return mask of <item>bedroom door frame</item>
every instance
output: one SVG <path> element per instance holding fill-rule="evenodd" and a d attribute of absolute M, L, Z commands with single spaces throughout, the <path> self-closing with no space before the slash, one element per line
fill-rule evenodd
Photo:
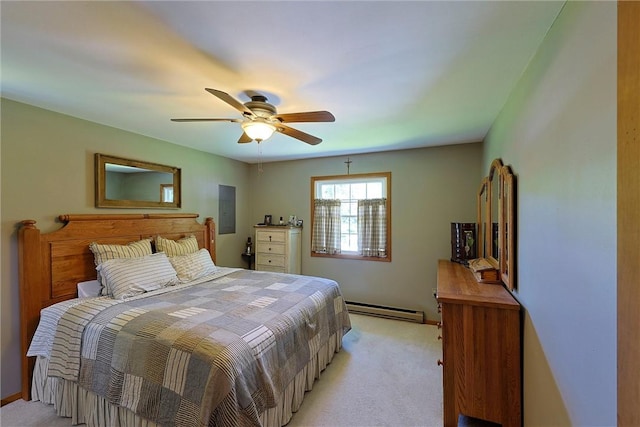
<path fill-rule="evenodd" d="M 640 316 L 636 306 L 640 298 L 640 223 L 638 219 L 640 212 L 640 172 L 637 167 L 640 162 L 640 107 L 637 102 L 640 97 L 640 76 L 637 72 L 640 67 L 640 27 L 636 26 L 640 19 L 640 2 L 618 1 L 618 51 L 617 126 L 618 134 L 617 147 L 618 151 L 617 162 L 617 307 L 617 426 L 631 426 L 640 425 L 640 392 L 638 386 L 640 367 Z"/>

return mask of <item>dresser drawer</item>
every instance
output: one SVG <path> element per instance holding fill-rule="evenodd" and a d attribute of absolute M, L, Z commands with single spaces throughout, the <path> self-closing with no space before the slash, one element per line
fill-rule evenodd
<path fill-rule="evenodd" d="M 256 263 L 260 265 L 270 266 L 275 267 L 285 267 L 285 260 L 284 256 L 280 255 L 276 255 L 266 254 L 258 252 L 256 255 Z"/>
<path fill-rule="evenodd" d="M 256 252 L 259 254 L 272 254 L 285 255 L 285 244 L 270 243 L 264 242 L 258 242 Z"/>
<path fill-rule="evenodd" d="M 284 243 L 286 239 L 286 233 L 283 229 L 282 231 L 276 230 L 260 230 L 256 232 L 256 236 L 257 242 L 267 242 Z"/>
<path fill-rule="evenodd" d="M 282 273 L 286 273 L 285 268 L 283 267 L 277 267 L 269 265 L 260 265 L 258 270 L 262 271 L 273 272 Z"/>

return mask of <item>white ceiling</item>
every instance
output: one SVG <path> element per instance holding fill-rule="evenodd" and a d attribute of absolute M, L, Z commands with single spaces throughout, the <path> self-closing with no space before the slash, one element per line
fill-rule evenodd
<path fill-rule="evenodd" d="M 361 153 L 481 141 L 565 2 L 543 1 L 442 1 L 276 1 L 240 1 L 42 2 L 1 0 L 1 88 L 3 97 L 148 136 L 246 162 L 269 161 Z M 172 123 L 169 118 L 196 117 L 241 117 L 239 112 L 204 90 L 205 86 L 221 90 L 245 102 L 247 90 L 262 91 L 281 113 L 327 110 L 336 115 L 335 123 L 297 123 L 290 126 L 324 139 L 314 147 L 279 133 L 261 144 L 236 144 L 242 132 L 238 123 L 218 122 L 194 123 Z"/>

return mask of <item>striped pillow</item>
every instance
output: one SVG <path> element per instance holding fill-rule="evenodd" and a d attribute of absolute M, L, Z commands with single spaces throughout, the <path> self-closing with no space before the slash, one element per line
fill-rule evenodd
<path fill-rule="evenodd" d="M 156 253 L 140 258 L 124 258 L 109 260 L 99 265 L 98 269 L 102 276 L 108 294 L 117 299 L 122 299 L 165 287 L 177 284 L 178 280 L 176 273 L 165 253 Z"/>
<path fill-rule="evenodd" d="M 177 256 L 169 258 L 170 261 L 177 273 L 178 278 L 181 283 L 189 282 L 206 276 L 210 274 L 215 273 L 218 269 L 212 260 L 209 252 L 205 249 L 201 249 L 197 252 L 192 254 Z"/>
<path fill-rule="evenodd" d="M 94 256 L 94 262 L 96 267 L 108 260 L 124 258 L 134 258 L 146 256 L 152 254 L 151 239 L 142 239 L 142 240 L 131 242 L 125 245 L 115 244 L 100 244 L 93 242 L 89 244 L 89 248 L 92 252 Z M 97 278 L 100 283 L 104 285 L 99 269 L 98 271 Z M 107 295 L 104 288 L 103 289 L 102 295 Z"/>
<path fill-rule="evenodd" d="M 164 238 L 158 235 L 155 242 L 157 252 L 163 252 L 170 257 L 190 254 L 198 252 L 199 248 L 197 240 L 195 236 L 192 235 L 178 240 L 173 240 Z"/>
<path fill-rule="evenodd" d="M 113 244 L 100 244 L 93 242 L 89 244 L 89 248 L 93 252 L 95 265 L 97 266 L 108 260 L 122 258 L 132 258 L 141 257 L 152 254 L 151 239 L 142 239 L 142 240 L 131 242 L 125 245 Z"/>

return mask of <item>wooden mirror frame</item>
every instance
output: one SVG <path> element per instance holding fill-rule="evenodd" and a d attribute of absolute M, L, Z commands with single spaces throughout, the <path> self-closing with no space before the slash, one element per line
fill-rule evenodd
<path fill-rule="evenodd" d="M 500 206 L 501 215 L 500 216 L 501 244 L 500 273 L 502 281 L 508 289 L 513 290 L 515 287 L 515 193 L 515 179 L 509 166 L 503 166 L 500 172 L 501 177 Z"/>
<path fill-rule="evenodd" d="M 477 195 L 478 223 L 477 239 L 478 249 L 478 257 L 486 259 L 499 273 L 500 280 L 510 291 L 516 288 L 516 253 L 515 249 L 516 233 L 516 207 L 515 178 L 509 166 L 505 166 L 500 159 L 496 159 L 491 162 L 488 176 L 484 177 L 479 188 Z M 493 218 L 497 218 L 497 230 L 494 231 Z M 495 209 L 499 210 L 496 215 Z"/>
<path fill-rule="evenodd" d="M 500 270 L 500 263 L 502 246 L 501 243 L 502 227 L 500 225 L 501 211 L 500 196 L 502 184 L 501 183 L 501 173 L 503 166 L 501 159 L 495 159 L 491 164 L 487 178 L 488 194 L 486 217 L 486 230 L 485 237 L 488 241 L 485 244 L 486 250 L 484 256 L 488 261 L 496 270 Z"/>
<path fill-rule="evenodd" d="M 484 259 L 486 251 L 486 229 L 487 219 L 486 219 L 488 199 L 488 177 L 485 177 L 482 181 L 477 194 L 477 235 L 476 239 L 477 245 L 477 256 Z"/>
<path fill-rule="evenodd" d="M 96 207 L 105 208 L 153 208 L 176 209 L 181 208 L 181 169 L 176 167 L 136 160 L 128 159 L 97 153 L 95 155 L 95 203 Z M 128 200 L 108 199 L 106 189 L 107 175 L 106 164 L 111 164 L 142 169 L 148 171 L 163 173 L 167 173 L 172 175 L 173 194 L 173 200 L 169 202 L 162 202 L 161 187 L 158 187 L 158 191 L 155 193 L 158 197 L 158 201 L 144 200 Z"/>

